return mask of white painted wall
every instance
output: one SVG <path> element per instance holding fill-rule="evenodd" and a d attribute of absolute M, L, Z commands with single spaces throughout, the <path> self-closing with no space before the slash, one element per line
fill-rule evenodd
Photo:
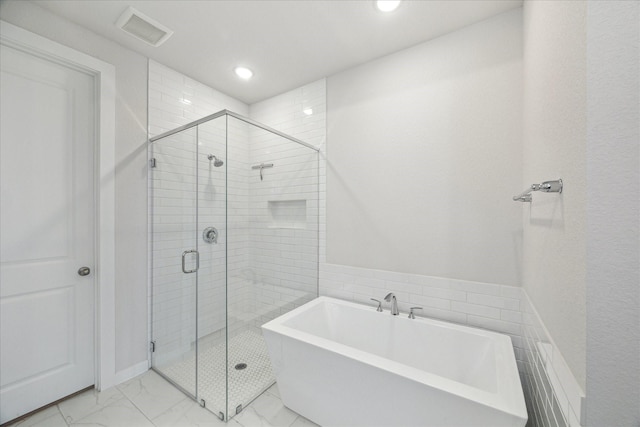
<path fill-rule="evenodd" d="M 1 1 L 0 6 L 0 18 L 8 22 L 114 65 L 116 69 L 116 174 L 115 178 L 116 192 L 116 332 L 116 371 L 122 371 L 145 362 L 147 358 L 147 231 L 146 225 L 147 205 L 146 132 L 147 115 L 146 108 L 146 85 L 147 63 L 146 58 L 73 23 L 57 16 L 29 2 L 23 1 Z"/>
<path fill-rule="evenodd" d="M 511 196 L 521 190 L 522 22 L 520 8 L 419 45 L 328 77 L 327 190 L 327 263 L 509 285 L 520 285 L 522 206 L 511 201 Z"/>
<path fill-rule="evenodd" d="M 589 1 L 587 9 L 587 171 L 587 263 L 586 284 L 587 306 L 587 351 L 586 355 L 587 421 L 588 426 L 640 426 L 640 133 L 640 3 L 624 1 Z"/>
<path fill-rule="evenodd" d="M 531 204 L 520 205 L 524 222 L 523 257 L 523 286 L 583 390 L 585 383 L 585 256 L 586 250 L 585 227 L 586 174 L 585 167 L 586 91 L 586 2 L 553 2 L 527 1 L 524 6 L 524 53 L 523 188 L 542 181 L 562 178 L 565 186 L 562 195 L 535 193 Z"/>

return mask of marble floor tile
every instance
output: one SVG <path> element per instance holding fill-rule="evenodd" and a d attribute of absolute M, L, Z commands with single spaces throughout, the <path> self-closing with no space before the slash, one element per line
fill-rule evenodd
<path fill-rule="evenodd" d="M 188 397 L 183 393 L 150 369 L 149 371 L 117 387 L 147 418 L 152 419 L 160 415 L 165 411 Z"/>
<path fill-rule="evenodd" d="M 158 427 L 194 427 L 198 426 L 223 427 L 227 425 L 210 411 L 201 407 L 193 400 L 187 398 L 172 407 L 157 417 L 152 419 L 153 424 Z"/>
<path fill-rule="evenodd" d="M 90 390 L 37 413 L 26 419 L 12 425 L 10 427 L 43 427 L 90 426 L 113 427 L 195 427 L 199 426 L 218 427 L 317 427 L 315 424 L 285 407 L 280 399 L 277 385 L 273 386 L 247 406 L 241 413 L 225 423 L 219 420 L 216 415 L 201 407 L 153 371 L 144 374 L 118 386 L 102 392 Z"/>
<path fill-rule="evenodd" d="M 94 389 L 86 391 L 69 399 L 63 401 L 58 404 L 60 410 L 67 423 L 71 424 L 101 409 L 106 406 L 123 398 L 124 396 L 115 386 L 109 389 L 101 392 Z"/>
<path fill-rule="evenodd" d="M 244 427 L 289 427 L 296 419 L 298 415 L 284 406 L 281 400 L 269 393 L 264 393 L 254 401 L 238 415 L 232 419 Z"/>
<path fill-rule="evenodd" d="M 105 406 L 80 420 L 69 425 L 78 426 L 87 427 L 91 426 L 100 427 L 153 427 L 153 425 L 134 405 L 128 398 L 123 398 Z"/>
<path fill-rule="evenodd" d="M 53 406 L 40 411 L 27 418 L 10 425 L 10 427 L 66 427 L 67 425 L 57 406 Z"/>
<path fill-rule="evenodd" d="M 271 393 L 271 394 L 280 399 L 281 399 L 279 388 L 277 383 L 274 383 L 268 390 L 267 388 L 267 392 Z"/>
<path fill-rule="evenodd" d="M 301 416 L 299 416 L 293 423 L 290 427 L 320 427 L 320 426 L 305 418 Z"/>

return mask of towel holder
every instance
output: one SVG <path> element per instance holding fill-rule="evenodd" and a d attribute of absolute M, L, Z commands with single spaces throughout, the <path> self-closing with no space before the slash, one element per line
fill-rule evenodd
<path fill-rule="evenodd" d="M 527 202 L 531 202 L 532 200 L 531 192 L 536 191 L 559 193 L 562 193 L 563 185 L 562 178 L 554 181 L 546 181 L 539 184 L 532 184 L 531 187 L 526 190 L 517 196 L 513 196 L 513 201 Z"/>

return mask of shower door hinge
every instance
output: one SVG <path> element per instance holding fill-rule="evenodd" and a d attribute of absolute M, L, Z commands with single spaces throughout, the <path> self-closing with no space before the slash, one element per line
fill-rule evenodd
<path fill-rule="evenodd" d="M 153 354 L 154 351 L 155 353 L 156 343 L 155 341 L 151 341 L 150 344 L 150 350 Z"/>
<path fill-rule="evenodd" d="M 236 415 L 240 413 L 241 411 L 242 413 L 243 407 L 241 404 L 237 406 L 236 409 Z"/>
<path fill-rule="evenodd" d="M 200 399 L 200 406 L 204 408 L 206 407 L 206 401 L 204 399 Z"/>
<path fill-rule="evenodd" d="M 149 161 L 149 167 L 151 168 L 155 168 L 156 166 L 156 158 L 151 158 Z"/>

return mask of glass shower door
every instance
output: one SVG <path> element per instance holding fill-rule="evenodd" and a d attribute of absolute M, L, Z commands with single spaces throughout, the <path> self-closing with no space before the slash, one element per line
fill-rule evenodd
<path fill-rule="evenodd" d="M 197 299 L 197 198 L 197 128 L 191 128 L 155 141 L 151 147 L 155 164 L 151 169 L 151 181 L 152 261 L 152 365 L 155 370 L 193 397 L 197 397 L 196 345 L 197 331 L 196 305 Z"/>

